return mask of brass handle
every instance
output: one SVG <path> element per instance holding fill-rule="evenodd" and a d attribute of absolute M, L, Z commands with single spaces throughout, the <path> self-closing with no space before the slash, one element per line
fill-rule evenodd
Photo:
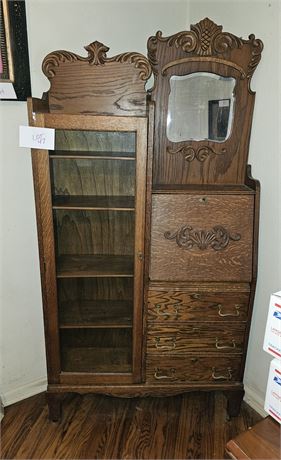
<path fill-rule="evenodd" d="M 212 369 L 212 379 L 215 380 L 231 380 L 232 378 L 232 368 L 230 367 L 227 368 L 228 375 L 216 375 L 216 369 L 214 366 Z"/>
<path fill-rule="evenodd" d="M 137 254 L 138 259 L 141 261 L 143 261 L 143 254 L 140 250 Z"/>
<path fill-rule="evenodd" d="M 173 379 L 174 377 L 175 369 L 173 368 L 168 369 L 166 372 L 158 368 L 155 369 L 154 378 L 158 380 L 165 379 Z"/>
<path fill-rule="evenodd" d="M 168 341 L 170 341 L 173 343 L 170 345 L 160 345 L 161 337 L 155 337 L 155 342 L 156 342 L 155 346 L 157 349 L 166 350 L 171 350 L 176 348 L 176 337 L 166 337 L 164 338 Z"/>
<path fill-rule="evenodd" d="M 157 315 L 160 316 L 165 316 L 169 317 L 171 316 L 175 316 L 177 317 L 179 313 L 178 310 L 178 306 L 176 305 L 171 305 L 172 308 L 174 308 L 175 312 L 170 313 L 168 312 L 161 312 L 160 310 L 162 306 L 161 304 L 156 304 Z"/>
<path fill-rule="evenodd" d="M 234 308 L 235 307 L 236 312 L 234 313 L 222 313 L 222 308 L 224 307 L 220 304 L 216 305 L 218 306 L 218 312 L 219 316 L 224 317 L 230 316 L 232 317 L 236 317 L 240 315 L 239 308 L 240 310 L 240 305 L 236 304 L 235 304 Z"/>
<path fill-rule="evenodd" d="M 215 343 L 216 349 L 232 349 L 236 348 L 236 344 L 234 339 L 232 340 L 232 344 L 231 346 L 227 345 L 219 345 L 219 338 L 216 337 L 216 341 Z"/>

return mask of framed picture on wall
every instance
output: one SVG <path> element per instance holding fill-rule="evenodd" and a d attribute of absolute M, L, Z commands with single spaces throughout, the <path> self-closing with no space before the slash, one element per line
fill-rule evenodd
<path fill-rule="evenodd" d="M 26 17 L 25 4 L 24 0 L 15 1 L 9 0 L 0 0 L 0 89 L 0 99 L 14 99 L 23 101 L 31 95 L 30 73 L 27 34 Z M 8 97 L 11 93 L 12 88 L 15 93 L 15 97 Z"/>

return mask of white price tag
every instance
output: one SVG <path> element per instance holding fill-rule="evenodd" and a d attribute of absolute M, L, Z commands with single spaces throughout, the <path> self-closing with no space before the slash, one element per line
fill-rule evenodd
<path fill-rule="evenodd" d="M 219 107 L 229 107 L 229 100 L 220 100 L 219 103 Z"/>
<path fill-rule="evenodd" d="M 19 135 L 19 147 L 27 147 L 31 148 L 40 149 L 54 150 L 55 138 L 55 130 L 51 128 L 31 127 L 24 126 L 20 126 Z"/>
<path fill-rule="evenodd" d="M 10 82 L 0 82 L 0 99 L 17 99 L 17 97 L 12 83 Z"/>

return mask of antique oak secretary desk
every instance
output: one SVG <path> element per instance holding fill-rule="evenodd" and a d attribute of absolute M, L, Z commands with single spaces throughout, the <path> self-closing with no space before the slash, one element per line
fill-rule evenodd
<path fill-rule="evenodd" d="M 243 375 L 256 281 L 259 201 L 259 183 L 252 178 L 247 161 L 255 94 L 250 89 L 251 78 L 261 57 L 262 43 L 252 35 L 246 40 L 233 36 L 207 18 L 187 30 L 165 38 L 160 32 L 148 39 L 148 59 L 138 53 L 125 53 L 109 58 L 107 47 L 96 41 L 87 46 L 88 56 L 84 57 L 65 51 L 52 52 L 43 60 L 43 71 L 50 81 L 50 90 L 40 99 L 29 100 L 30 126 L 55 128 L 55 147 L 53 151 L 32 149 L 32 154 L 41 270 L 48 376 L 48 400 L 51 420 L 59 420 L 62 397 L 68 392 L 97 393 L 126 397 L 144 395 L 167 396 L 194 390 L 224 390 L 227 397 L 229 415 L 237 415 L 243 396 Z M 155 86 L 147 93 L 144 87 L 153 70 Z"/>

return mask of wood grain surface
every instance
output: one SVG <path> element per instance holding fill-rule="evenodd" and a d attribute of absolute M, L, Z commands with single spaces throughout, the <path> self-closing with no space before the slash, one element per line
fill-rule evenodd
<path fill-rule="evenodd" d="M 246 320 L 249 300 L 249 292 L 221 292 L 212 285 L 206 286 L 205 289 L 199 284 L 196 291 L 193 286 L 188 287 L 188 285 L 172 289 L 167 289 L 159 287 L 156 289 L 150 289 L 148 295 L 148 300 L 147 311 L 149 320 L 154 322 L 179 321 L 200 321 L 204 322 L 215 321 L 236 321 L 240 322 Z"/>
<path fill-rule="evenodd" d="M 252 276 L 252 245 L 253 223 L 253 196 L 195 195 L 162 195 L 158 194 L 153 196 L 152 207 L 151 252 L 150 275 L 150 280 L 220 281 L 250 281 Z M 234 240 L 230 238 L 226 246 L 218 250 L 211 244 L 207 232 L 211 232 L 217 226 L 222 226 L 228 234 L 233 236 Z M 192 238 L 180 235 L 181 229 L 186 226 L 192 228 L 191 234 L 197 233 L 197 242 L 190 248 L 186 245 Z M 200 246 L 202 239 L 206 247 Z M 169 237 L 175 234 L 174 238 Z M 173 262 L 171 270 L 171 260 Z"/>
<path fill-rule="evenodd" d="M 59 424 L 50 422 L 44 395 L 38 395 L 6 408 L 2 423 L 1 458 L 6 459 L 147 459 L 223 459 L 225 443 L 258 421 L 262 418 L 246 404 L 242 404 L 241 415 L 230 420 L 226 417 L 226 400 L 221 392 L 201 393 L 196 392 L 169 398 L 144 398 L 124 399 L 90 395 L 80 396 L 69 396 L 65 399 L 63 418 Z"/>
<path fill-rule="evenodd" d="M 209 383 L 211 388 L 211 383 L 221 383 L 222 385 L 226 382 L 230 381 L 234 382 L 240 379 L 241 358 L 239 355 L 225 354 L 218 356 L 214 354 L 200 354 L 197 351 L 196 355 L 191 353 L 186 353 L 185 356 L 173 354 L 168 354 L 164 356 L 159 353 L 157 354 L 152 353 L 147 355 L 147 360 L 146 375 L 148 383 L 160 383 L 162 384 L 174 382 L 188 382 L 193 383 L 202 382 Z"/>
<path fill-rule="evenodd" d="M 254 35 L 250 35 L 249 40 L 243 40 L 228 32 L 222 32 L 222 26 L 216 24 L 207 18 L 192 26 L 190 31 L 182 31 L 166 38 L 160 31 L 148 39 L 148 55 L 155 78 L 155 82 L 152 92 L 152 99 L 155 103 L 154 160 L 153 168 L 154 172 L 153 182 L 155 186 L 162 184 L 243 184 L 245 176 L 255 95 L 251 90 L 250 85 L 251 78 L 260 60 L 263 47 L 261 40 L 256 39 Z M 230 135 L 224 142 L 216 142 L 212 140 L 204 139 L 195 140 L 191 138 L 178 142 L 173 142 L 169 140 L 166 134 L 169 97 L 171 91 L 170 78 L 174 75 L 178 76 L 189 75 L 197 72 L 208 72 L 235 79 L 235 106 L 233 123 Z"/>
<path fill-rule="evenodd" d="M 171 325 L 163 324 L 148 325 L 147 350 L 148 354 L 153 353 L 160 353 L 164 355 L 176 353 L 177 354 L 184 354 L 190 352 L 200 353 L 204 351 L 209 352 L 218 352 L 218 354 L 229 352 L 241 354 L 243 350 L 245 327 L 245 323 L 233 323 L 205 322 L 189 322 L 185 324 L 181 323 Z"/>

